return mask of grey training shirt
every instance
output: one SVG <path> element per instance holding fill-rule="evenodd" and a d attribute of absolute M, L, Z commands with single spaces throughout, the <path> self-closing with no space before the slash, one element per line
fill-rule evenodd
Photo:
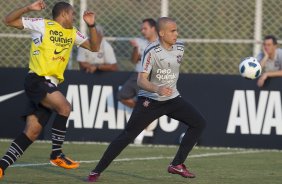
<path fill-rule="evenodd" d="M 158 86 L 165 86 L 172 87 L 173 91 L 172 95 L 168 97 L 166 96 L 161 96 L 156 93 L 149 92 L 145 90 L 141 89 L 139 91 L 138 96 L 142 96 L 150 98 L 159 101 L 163 101 L 171 99 L 176 97 L 180 94 L 177 89 L 177 82 L 179 75 L 180 64 L 181 64 L 184 52 L 184 44 L 181 42 L 177 42 L 173 45 L 171 50 L 167 50 L 163 48 L 160 44 L 159 40 L 158 40 L 150 44 L 149 44 L 145 50 L 141 60 L 142 62 L 143 72 L 148 73 L 149 75 L 149 81 Z"/>

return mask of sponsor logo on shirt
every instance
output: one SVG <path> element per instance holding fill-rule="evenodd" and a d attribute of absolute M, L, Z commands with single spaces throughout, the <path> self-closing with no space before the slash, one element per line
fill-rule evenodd
<path fill-rule="evenodd" d="M 65 57 L 61 56 L 56 56 L 58 57 L 52 57 L 52 61 L 54 61 L 65 62 L 66 58 L 65 60 Z"/>
<path fill-rule="evenodd" d="M 157 69 L 157 71 L 156 78 L 160 81 L 164 83 L 172 83 L 176 77 L 175 73 L 174 72 L 173 74 L 171 69 Z"/>
<path fill-rule="evenodd" d="M 151 57 L 151 53 L 148 53 L 148 55 L 145 65 L 144 70 L 148 70 L 148 67 L 150 63 Z"/>
<path fill-rule="evenodd" d="M 177 46 L 177 50 L 184 51 L 184 47 L 182 46 Z"/>
<path fill-rule="evenodd" d="M 72 44 L 73 40 L 72 38 L 64 37 L 64 36 L 63 32 L 55 30 L 50 30 L 50 39 L 56 46 L 65 47 Z"/>
<path fill-rule="evenodd" d="M 182 57 L 183 59 L 182 55 L 178 55 L 177 58 L 177 62 L 180 64 L 182 61 Z"/>
<path fill-rule="evenodd" d="M 40 51 L 39 50 L 35 50 L 33 53 L 33 55 L 39 55 Z"/>
<path fill-rule="evenodd" d="M 80 32 L 78 30 L 77 33 L 76 31 L 77 35 L 83 39 L 87 38 Z"/>
<path fill-rule="evenodd" d="M 40 39 L 38 38 L 37 38 L 33 40 L 34 44 L 36 44 L 36 45 L 40 43 Z"/>
<path fill-rule="evenodd" d="M 27 20 L 32 22 L 41 21 L 44 19 L 42 18 L 33 18 L 25 17 L 24 20 Z"/>
<path fill-rule="evenodd" d="M 56 55 L 59 54 L 65 50 L 70 49 L 68 48 L 64 48 L 58 51 L 57 50 L 56 48 L 54 51 L 55 56 Z"/>

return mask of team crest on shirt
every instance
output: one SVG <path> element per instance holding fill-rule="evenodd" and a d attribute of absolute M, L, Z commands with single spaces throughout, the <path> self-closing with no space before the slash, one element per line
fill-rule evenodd
<path fill-rule="evenodd" d="M 148 107 L 150 103 L 150 101 L 149 100 L 145 100 L 143 103 L 143 105 L 144 107 Z"/>
<path fill-rule="evenodd" d="M 178 55 L 177 58 L 177 62 L 180 64 L 182 61 L 182 57 L 183 59 L 182 55 Z"/>
<path fill-rule="evenodd" d="M 101 59 L 102 57 L 103 59 L 104 53 L 102 52 L 98 52 L 97 55 L 97 57 Z"/>

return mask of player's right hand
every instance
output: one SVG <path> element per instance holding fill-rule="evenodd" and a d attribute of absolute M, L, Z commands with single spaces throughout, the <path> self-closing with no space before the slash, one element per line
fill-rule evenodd
<path fill-rule="evenodd" d="M 44 0 L 38 0 L 28 6 L 28 9 L 31 11 L 40 11 L 46 8 L 46 4 L 45 4 Z"/>
<path fill-rule="evenodd" d="M 171 96 L 172 94 L 172 88 L 165 86 L 159 86 L 157 92 L 160 96 Z"/>
<path fill-rule="evenodd" d="M 138 47 L 138 44 L 136 39 L 133 39 L 129 41 L 132 47 Z"/>
<path fill-rule="evenodd" d="M 263 49 L 264 56 L 267 60 L 269 57 L 269 55 L 266 49 L 265 48 L 264 46 Z"/>

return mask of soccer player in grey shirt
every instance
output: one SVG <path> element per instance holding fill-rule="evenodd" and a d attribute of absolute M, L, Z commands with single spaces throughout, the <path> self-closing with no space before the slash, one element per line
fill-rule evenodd
<path fill-rule="evenodd" d="M 186 178 L 193 178 L 196 176 L 188 170 L 184 164 L 185 160 L 195 144 L 203 130 L 205 126 L 206 122 L 202 115 L 189 103 L 184 100 L 179 94 L 176 85 L 179 75 L 179 68 L 182 61 L 184 50 L 184 44 L 176 41 L 178 35 L 176 22 L 172 19 L 167 17 L 158 18 L 157 28 L 159 36 L 159 40 L 151 44 L 146 48 L 142 57 L 143 71 L 139 73 L 137 83 L 142 90 L 139 93 L 138 100 L 127 125 L 124 130 L 108 147 L 95 169 L 91 171 L 87 179 L 90 182 L 96 182 L 100 175 L 128 144 L 132 142 L 138 134 L 154 120 L 164 115 L 182 122 L 189 126 L 182 140 L 178 150 L 174 158 L 168 167 L 168 172 L 174 174 L 178 174 Z"/>
<path fill-rule="evenodd" d="M 277 77 L 282 77 L 282 49 L 277 47 L 278 45 L 278 43 L 276 37 L 272 35 L 268 35 L 264 37 L 263 48 L 263 52 L 260 53 L 257 57 L 257 58 L 261 65 L 264 71 L 264 72 L 259 79 L 257 83 L 257 85 L 262 88 L 265 82 L 268 78 Z"/>

